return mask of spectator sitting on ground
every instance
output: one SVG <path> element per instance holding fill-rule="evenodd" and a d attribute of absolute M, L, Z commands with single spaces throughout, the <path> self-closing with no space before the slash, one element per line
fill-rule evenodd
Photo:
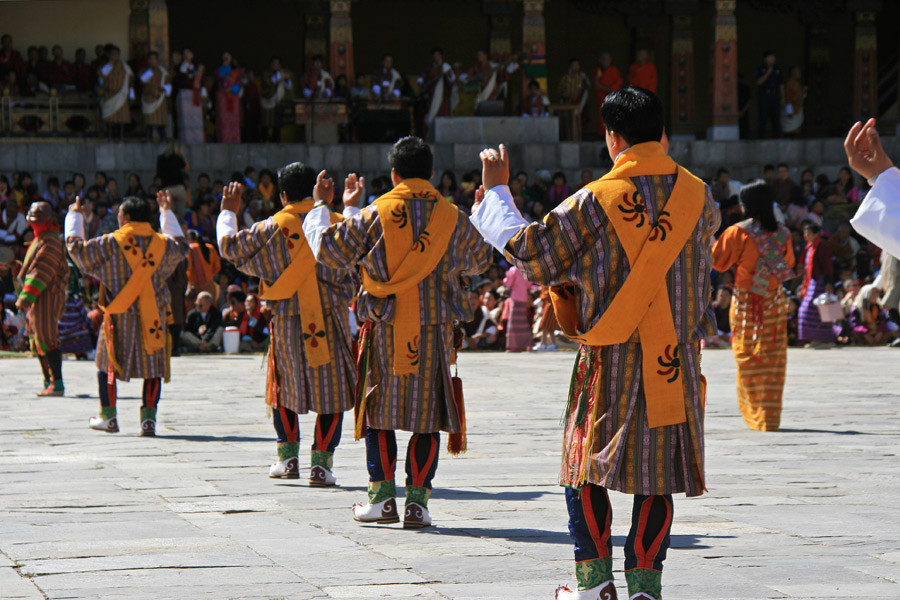
<path fill-rule="evenodd" d="M 888 320 L 886 311 L 881 308 L 880 301 L 881 291 L 875 285 L 869 284 L 862 287 L 854 301 L 850 317 L 856 343 L 865 346 L 875 346 L 889 344 L 897 337 L 898 326 Z"/>
<path fill-rule="evenodd" d="M 197 295 L 196 307 L 188 313 L 184 329 L 181 336 L 181 341 L 184 351 L 193 352 L 217 352 L 221 351 L 222 338 L 223 334 L 222 313 L 213 307 L 213 297 L 209 292 L 203 291 Z"/>

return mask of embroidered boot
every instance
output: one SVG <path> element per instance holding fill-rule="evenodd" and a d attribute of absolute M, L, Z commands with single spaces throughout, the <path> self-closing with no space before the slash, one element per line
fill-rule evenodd
<path fill-rule="evenodd" d="M 312 462 L 309 479 L 309 485 L 312 487 L 331 487 L 336 485 L 336 478 L 332 472 L 333 462 L 333 454 L 328 452 L 323 451 L 313 450 L 311 460 Z"/>
<path fill-rule="evenodd" d="M 278 444 L 278 462 L 270 466 L 269 473 L 269 478 L 284 479 L 299 479 L 299 442 L 283 442 Z"/>
<path fill-rule="evenodd" d="M 432 490 L 423 487 L 413 486 L 406 486 L 406 502 L 404 520 L 404 529 L 413 529 L 427 527 L 433 523 L 429 512 L 427 508 L 427 503 Z"/>
<path fill-rule="evenodd" d="M 400 522 L 396 504 L 396 489 L 394 480 L 386 480 L 379 482 L 369 482 L 368 504 L 355 504 L 352 509 L 355 520 L 366 523 L 379 523 L 384 524 Z"/>
<path fill-rule="evenodd" d="M 661 584 L 662 572 L 649 569 L 643 569 L 637 568 L 625 572 L 629 593 L 629 600 L 661 600 Z"/>
<path fill-rule="evenodd" d="M 64 396 L 64 384 L 62 380 L 52 381 L 47 383 L 42 391 L 36 394 L 37 397 L 60 397 Z"/>
<path fill-rule="evenodd" d="M 573 590 L 565 585 L 557 589 L 556 598 L 574 600 L 618 600 L 612 574 L 612 558 L 606 557 L 576 563 L 576 572 L 577 590 Z"/>
<path fill-rule="evenodd" d="M 157 409 L 150 409 L 142 408 L 140 412 L 141 424 L 141 431 L 140 436 L 149 437 L 154 437 L 156 430 L 156 423 Z"/>
<path fill-rule="evenodd" d="M 115 433 L 120 432 L 117 423 L 117 413 L 115 407 L 105 407 L 100 409 L 100 415 L 97 417 L 91 417 L 89 421 L 89 427 L 92 429 L 109 433 Z"/>

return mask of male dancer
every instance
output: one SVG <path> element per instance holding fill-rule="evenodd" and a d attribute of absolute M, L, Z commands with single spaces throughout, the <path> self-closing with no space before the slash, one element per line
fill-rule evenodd
<path fill-rule="evenodd" d="M 229 184 L 223 195 L 222 210 L 217 221 L 217 236 L 221 254 L 242 272 L 261 279 L 260 295 L 274 311 L 270 331 L 266 401 L 273 408 L 279 460 L 269 470 L 270 478 L 299 479 L 299 413 L 317 412 L 309 484 L 320 487 L 336 485 L 333 471 L 333 454 L 340 440 L 344 412 L 353 406 L 356 383 L 356 369 L 351 347 L 349 307 L 358 287 L 349 271 L 317 264 L 302 231 L 303 221 L 315 204 L 312 198 L 317 172 L 302 163 L 290 163 L 278 172 L 283 209 L 272 217 L 238 233 L 237 214 L 240 209 L 243 187 L 240 183 Z M 328 214 L 330 221 L 341 221 L 340 215 Z"/>
<path fill-rule="evenodd" d="M 65 247 L 59 235 L 59 226 L 54 213 L 49 203 L 41 201 L 32 204 L 25 218 L 34 231 L 34 238 L 26 254 L 19 276 L 22 287 L 16 302 L 17 309 L 27 311 L 26 315 L 32 350 L 39 359 L 44 379 L 42 390 L 37 396 L 64 396 L 64 389 L 58 323 L 64 312 L 69 271 L 66 259 Z"/>
<path fill-rule="evenodd" d="M 357 401 L 356 438 L 365 436 L 369 477 L 368 503 L 354 506 L 354 519 L 363 522 L 398 522 L 394 469 L 397 456 L 396 429 L 413 432 L 407 451 L 405 528 L 418 528 L 432 524 L 427 505 L 438 462 L 440 430 L 451 432 L 450 452 L 464 450 L 464 414 L 451 386 L 450 369 L 454 320 L 470 320 L 473 314 L 460 278 L 480 274 L 488 268 L 491 250 L 465 216 L 428 182 L 433 175 L 433 154 L 420 138 L 407 137 L 396 142 L 389 154 L 394 188 L 369 207 L 343 222 L 332 224 L 327 206 L 315 207 L 304 223 L 304 232 L 318 261 L 333 268 L 361 267 L 363 292 L 357 304 L 357 314 L 364 323 L 360 339 L 360 396 Z M 357 207 L 364 190 L 364 180 L 352 174 L 345 180 L 344 207 Z M 314 196 L 329 204 L 334 190 L 322 172 Z"/>
<path fill-rule="evenodd" d="M 77 198 L 66 217 L 65 232 L 69 255 L 83 273 L 101 281 L 100 306 L 105 315 L 97 347 L 98 384 L 101 403 L 100 416 L 90 418 L 89 428 L 110 433 L 119 432 L 117 420 L 117 379 L 127 382 L 132 378 L 143 378 L 143 399 L 140 414 L 142 436 L 155 436 L 157 408 L 160 399 L 162 379 L 168 380 L 171 343 L 168 338 L 167 324 L 171 319 L 171 299 L 166 280 L 186 256 L 188 246 L 171 206 L 171 194 L 160 191 L 157 196 L 161 234 L 155 233 L 151 225 L 152 211 L 149 201 L 131 196 L 120 205 L 118 216 L 119 229 L 111 233 L 85 241 L 81 197 Z"/>
<path fill-rule="evenodd" d="M 569 394 L 560 482 L 566 489 L 570 531 L 575 543 L 577 590 L 558 588 L 557 599 L 616 599 L 612 573 L 609 488 L 634 495 L 632 526 L 625 545 L 625 575 L 631 600 L 658 600 L 661 596 L 661 577 L 673 516 L 672 494 L 700 495 L 704 490 L 703 420 L 705 385 L 700 373 L 699 341 L 716 332 L 710 285 L 711 245 L 720 220 L 716 206 L 705 184 L 668 157 L 662 104 L 654 94 L 638 87 L 611 92 L 602 108 L 607 146 L 616 163 L 610 173 L 577 192 L 538 223 L 530 224 L 521 217 L 507 188 L 509 167 L 506 149 L 482 151 L 484 188 L 488 191 L 473 213 L 472 222 L 531 282 L 549 287 L 560 325 L 569 337 L 581 343 Z"/>

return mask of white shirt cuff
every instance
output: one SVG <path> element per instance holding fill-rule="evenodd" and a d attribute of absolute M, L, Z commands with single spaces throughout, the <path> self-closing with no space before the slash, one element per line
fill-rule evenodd
<path fill-rule="evenodd" d="M 517 208 L 507 185 L 499 185 L 487 191 L 484 199 L 471 215 L 470 220 L 487 242 L 502 252 L 511 238 L 529 224 L 522 216 Z"/>
<path fill-rule="evenodd" d="M 348 206 L 343 209 L 343 216 L 346 220 L 352 218 L 361 212 L 361 209 L 358 207 Z"/>
<path fill-rule="evenodd" d="M 184 237 L 183 232 L 175 214 L 170 208 L 160 213 L 160 227 L 162 234 L 173 238 Z"/>
<path fill-rule="evenodd" d="M 327 206 L 323 204 L 316 207 L 308 213 L 303 222 L 303 230 L 313 255 L 318 259 L 323 233 L 331 226 L 330 211 Z"/>
<path fill-rule="evenodd" d="M 900 169 L 893 167 L 879 175 L 874 185 L 865 198 L 855 216 L 851 221 L 852 226 L 862 235 L 893 256 L 900 256 Z"/>
<path fill-rule="evenodd" d="M 81 213 L 69 211 L 66 216 L 64 228 L 65 232 L 65 239 L 75 238 L 84 239 L 84 218 Z"/>
<path fill-rule="evenodd" d="M 238 231 L 237 215 L 233 211 L 225 209 L 221 211 L 217 219 L 216 229 L 217 241 L 221 250 L 222 239 L 226 237 L 235 235 Z"/>

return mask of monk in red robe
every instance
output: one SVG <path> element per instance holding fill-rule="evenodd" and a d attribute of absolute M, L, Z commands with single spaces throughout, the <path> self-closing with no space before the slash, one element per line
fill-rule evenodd
<path fill-rule="evenodd" d="M 658 87 L 657 70 L 654 64 L 649 61 L 649 52 L 645 49 L 641 49 L 637 52 L 636 61 L 630 66 L 628 76 L 628 83 L 630 86 L 639 87 L 647 90 L 656 93 Z"/>
<path fill-rule="evenodd" d="M 604 139 L 606 131 L 600 112 L 601 107 L 607 95 L 612 92 L 622 88 L 623 82 L 620 72 L 612 63 L 611 55 L 608 51 L 604 51 L 600 56 L 600 66 L 594 70 L 592 80 L 596 94 L 597 120 L 598 132 L 600 139 Z"/>

